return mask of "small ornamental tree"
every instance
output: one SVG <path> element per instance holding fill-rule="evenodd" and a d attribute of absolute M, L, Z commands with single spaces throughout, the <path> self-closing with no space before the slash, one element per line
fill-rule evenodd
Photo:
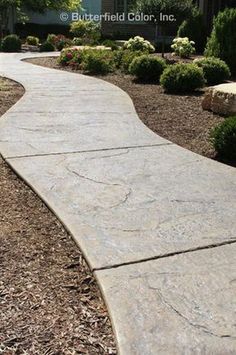
<path fill-rule="evenodd" d="M 174 23 L 179 24 L 184 20 L 189 17 L 190 17 L 194 8 L 193 1 L 191 0 L 137 0 L 136 7 L 135 7 L 138 12 L 149 16 L 151 21 L 156 24 L 157 28 L 159 27 L 161 31 L 161 34 L 163 38 L 166 36 L 167 29 L 170 23 Z M 163 42 L 162 49 L 162 53 L 164 57 L 165 42 Z"/>
<path fill-rule="evenodd" d="M 4 33 L 6 33 L 9 21 L 11 15 L 14 19 L 15 13 L 22 21 L 26 21 L 26 17 L 23 12 L 24 8 L 36 12 L 42 13 L 48 10 L 72 10 L 79 9 L 81 5 L 81 0 L 22 0 L 0 0 L 0 36 L 2 37 Z"/>
<path fill-rule="evenodd" d="M 210 38 L 208 39 L 207 46 L 205 51 L 205 55 L 209 57 L 217 57 L 225 61 L 229 66 L 232 73 L 236 75 L 236 13 L 236 8 L 231 9 L 227 8 L 222 12 L 220 12 L 214 20 L 213 29 Z"/>

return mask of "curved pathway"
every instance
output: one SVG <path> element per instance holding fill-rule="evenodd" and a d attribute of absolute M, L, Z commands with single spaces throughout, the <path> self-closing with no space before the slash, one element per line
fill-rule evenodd
<path fill-rule="evenodd" d="M 13 79 L 23 84 L 26 89 L 25 96 L 2 117 L 0 125 L 0 152 L 13 169 L 32 187 L 54 212 L 73 236 L 83 252 L 101 287 L 111 315 L 120 353 L 124 355 L 175 354 L 235 354 L 236 347 L 236 170 L 188 151 L 154 134 L 142 124 L 128 95 L 117 87 L 98 79 L 81 75 L 44 68 L 20 61 L 30 54 L 0 54 L 0 75 Z"/>

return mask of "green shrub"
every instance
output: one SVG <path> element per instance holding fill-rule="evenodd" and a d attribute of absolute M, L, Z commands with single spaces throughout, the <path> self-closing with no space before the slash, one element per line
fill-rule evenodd
<path fill-rule="evenodd" d="M 82 49 L 84 50 L 75 48 L 73 49 L 69 48 L 61 51 L 60 58 L 59 56 L 58 63 L 61 64 L 63 66 L 68 66 L 68 65 L 74 69 L 80 69 L 83 61 L 88 50 L 84 49 Z"/>
<path fill-rule="evenodd" d="M 82 68 L 85 72 L 87 72 L 91 74 L 96 74 L 104 75 L 110 72 L 114 71 L 115 66 L 114 62 L 114 58 L 112 52 L 107 50 L 99 50 L 93 49 L 95 50 L 87 50 L 84 55 L 83 59 Z"/>
<path fill-rule="evenodd" d="M 228 65 L 232 73 L 236 74 L 236 29 L 236 8 L 231 9 L 227 8 L 222 12 L 220 12 L 214 20 L 213 29 L 210 37 L 208 40 L 205 52 L 205 55 L 209 57 L 217 57 L 225 61 Z"/>
<path fill-rule="evenodd" d="M 76 37 L 82 38 L 87 40 L 88 42 L 95 41 L 99 39 L 101 35 L 100 29 L 100 25 L 97 23 L 93 21 L 79 20 L 81 21 L 72 22 L 70 30 L 71 33 Z"/>
<path fill-rule="evenodd" d="M 178 37 L 173 40 L 173 44 L 171 46 L 172 50 L 174 50 L 174 54 L 182 58 L 188 58 L 193 54 L 195 53 L 195 46 L 194 48 L 195 42 L 188 40 L 190 39 L 186 37 L 184 38 Z"/>
<path fill-rule="evenodd" d="M 83 40 L 82 39 L 78 37 L 74 37 L 72 41 L 72 44 L 75 46 L 82 46 L 83 44 Z"/>
<path fill-rule="evenodd" d="M 152 81 L 159 82 L 161 74 L 162 74 L 166 66 L 166 62 L 161 58 L 154 56 L 147 55 L 143 55 L 135 58 L 130 65 L 129 70 L 130 73 L 138 78 L 138 79 L 146 81 Z"/>
<path fill-rule="evenodd" d="M 171 93 L 189 93 L 195 91 L 195 90 L 204 86 L 205 82 L 204 76 L 202 68 L 200 68 L 194 64 L 186 64 L 180 63 L 182 64 L 177 64 L 168 66 L 164 71 L 160 79 L 160 82 L 166 92 Z"/>
<path fill-rule="evenodd" d="M 118 50 L 119 48 L 119 47 L 115 41 L 111 40 L 105 40 L 101 43 L 105 46 L 108 47 L 110 47 L 112 51 Z"/>
<path fill-rule="evenodd" d="M 229 79 L 231 74 L 229 68 L 225 62 L 217 58 L 211 57 L 207 57 L 209 58 L 199 59 L 195 60 L 194 63 L 203 69 L 205 79 L 206 79 L 208 85 L 216 85 L 221 83 Z"/>
<path fill-rule="evenodd" d="M 119 49 L 121 50 L 114 51 L 114 59 L 116 67 L 122 71 L 123 72 L 127 74 L 129 73 L 129 67 L 132 62 L 135 58 L 145 54 L 148 54 L 142 51 L 134 51 Z"/>
<path fill-rule="evenodd" d="M 142 51 L 146 52 L 151 53 L 155 52 L 155 48 L 150 42 L 146 40 L 142 37 L 138 36 L 135 37 L 130 39 L 124 43 L 124 49 L 126 49 L 132 51 Z"/>
<path fill-rule="evenodd" d="M 72 44 L 71 40 L 67 38 L 63 35 L 59 34 L 60 35 L 50 34 L 49 34 L 47 38 L 47 42 L 51 44 L 59 51 L 60 51 L 66 47 L 70 46 Z"/>
<path fill-rule="evenodd" d="M 55 45 L 56 41 L 57 35 L 53 34 L 48 34 L 46 42 L 50 43 L 54 45 Z"/>
<path fill-rule="evenodd" d="M 26 41 L 27 44 L 29 45 L 38 46 L 39 44 L 39 38 L 34 36 L 27 36 Z"/>
<path fill-rule="evenodd" d="M 9 35 L 5 37 L 2 41 L 1 47 L 3 52 L 19 52 L 21 49 L 21 42 L 18 36 L 13 34 L 14 35 Z"/>
<path fill-rule="evenodd" d="M 55 51 L 55 47 L 52 43 L 45 41 L 47 42 L 42 43 L 40 47 L 40 52 L 46 52 Z"/>
<path fill-rule="evenodd" d="M 186 20 L 183 21 L 178 30 L 177 36 L 182 38 L 187 37 L 191 39 L 191 40 L 195 42 L 195 47 L 197 51 L 197 52 L 202 53 L 204 50 L 206 43 L 207 37 L 207 33 L 206 26 L 205 26 L 203 14 L 200 12 L 198 8 L 194 8 L 193 11 L 192 16 Z"/>
<path fill-rule="evenodd" d="M 211 135 L 211 140 L 214 147 L 217 152 L 222 158 L 230 160 L 236 160 L 236 116 L 235 116 L 227 118 L 223 123 L 222 123 L 212 130 Z"/>

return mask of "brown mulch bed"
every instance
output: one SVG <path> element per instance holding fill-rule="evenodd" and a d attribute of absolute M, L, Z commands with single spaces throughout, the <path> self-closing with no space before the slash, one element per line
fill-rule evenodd
<path fill-rule="evenodd" d="M 216 154 L 209 140 L 210 130 L 225 119 L 217 114 L 203 110 L 201 106 L 204 90 L 191 95 L 171 95 L 165 94 L 163 90 L 159 85 L 151 84 L 147 84 L 135 82 L 131 76 L 120 74 L 105 75 L 102 79 L 116 85 L 128 93 L 132 99 L 141 120 L 152 130 L 161 136 L 192 151 L 210 158 L 215 158 Z M 32 63 L 52 68 L 76 72 L 69 67 L 61 67 L 57 62 L 57 58 L 35 58 L 27 60 Z"/>
<path fill-rule="evenodd" d="M 0 353 L 6 355 L 32 354 L 37 355 L 85 354 L 89 355 L 102 354 L 116 354 L 115 344 L 112 330 L 107 311 L 95 280 L 75 243 L 55 217 L 38 197 L 12 172 L 4 161 L 0 157 L 0 302 Z M 23 88 L 15 82 L 0 78 L 0 116 L 16 102 L 24 93 Z"/>

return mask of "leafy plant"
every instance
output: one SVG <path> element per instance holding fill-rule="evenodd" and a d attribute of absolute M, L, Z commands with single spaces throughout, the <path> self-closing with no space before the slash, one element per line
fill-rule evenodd
<path fill-rule="evenodd" d="M 206 80 L 208 85 L 216 85 L 221 83 L 229 79 L 231 75 L 230 70 L 227 64 L 223 61 L 217 58 L 211 57 L 207 57 L 209 58 L 197 59 L 193 62 L 203 69 L 204 76 Z"/>
<path fill-rule="evenodd" d="M 194 48 L 195 42 L 188 40 L 190 39 L 186 37 L 184 38 L 178 37 L 173 40 L 173 43 L 171 47 L 174 51 L 174 54 L 182 58 L 188 58 L 193 54 L 195 53 L 195 46 Z"/>
<path fill-rule="evenodd" d="M 180 25 L 183 20 L 191 16 L 194 7 L 192 0 L 136 0 L 136 4 L 135 8 L 137 12 L 149 15 L 150 21 L 148 21 L 156 25 L 155 34 L 155 41 L 157 42 L 158 38 L 157 37 L 157 26 L 161 33 L 162 39 L 162 54 L 164 57 L 165 47 L 165 37 L 167 33 L 170 23 L 167 19 L 167 21 L 162 20 L 160 16 L 161 13 L 169 17 L 174 15 L 174 20 L 175 24 Z"/>
<path fill-rule="evenodd" d="M 29 45 L 38 46 L 39 44 L 39 38 L 34 36 L 27 36 L 26 41 L 27 44 Z"/>
<path fill-rule="evenodd" d="M 142 37 L 138 36 L 135 37 L 130 39 L 124 43 L 124 49 L 127 49 L 131 51 L 142 51 L 150 53 L 155 52 L 155 48 L 150 42 L 146 40 Z"/>
<path fill-rule="evenodd" d="M 74 37 L 72 41 L 72 44 L 76 46 L 82 46 L 83 44 L 83 40 L 79 37 Z"/>
<path fill-rule="evenodd" d="M 47 42 L 52 44 L 58 51 L 60 51 L 66 47 L 71 45 L 71 40 L 67 38 L 63 35 L 59 34 L 60 35 L 50 34 L 49 34 L 47 38 Z"/>
<path fill-rule="evenodd" d="M 115 41 L 111 40 L 105 40 L 101 43 L 105 46 L 108 47 L 110 47 L 112 51 L 118 50 L 119 48 L 119 47 Z"/>
<path fill-rule="evenodd" d="M 55 47 L 52 43 L 45 41 L 45 42 L 41 44 L 40 48 L 40 52 L 48 52 L 55 51 Z"/>
<path fill-rule="evenodd" d="M 129 73 L 129 69 L 130 65 L 135 58 L 145 54 L 146 53 L 142 51 L 138 51 L 122 50 L 123 49 L 115 51 L 114 52 L 114 58 L 115 64 L 117 68 L 121 69 L 121 71 L 127 74 Z M 146 54 L 148 54 L 147 52 Z"/>
<path fill-rule="evenodd" d="M 211 131 L 211 140 L 213 145 L 215 149 L 222 158 L 230 160 L 236 160 L 236 116 L 226 118 L 224 122 L 219 125 Z"/>
<path fill-rule="evenodd" d="M 190 93 L 204 86 L 205 82 L 204 76 L 202 68 L 200 68 L 194 64 L 187 64 L 181 63 L 179 64 L 171 65 L 166 68 L 163 73 L 160 79 L 160 82 L 165 91 L 169 93 Z"/>
<path fill-rule="evenodd" d="M 144 56 L 137 57 L 133 60 L 129 67 L 129 72 L 133 75 L 135 75 L 138 79 L 148 81 L 152 81 L 159 82 L 160 78 L 161 75 L 166 67 L 166 62 L 161 58 L 154 56 L 146 55 L 142 55 Z"/>
<path fill-rule="evenodd" d="M 19 20 L 24 22 L 28 19 L 24 12 L 25 10 L 29 10 L 35 12 L 43 13 L 47 10 L 73 10 L 81 8 L 81 0 L 36 0 L 38 1 L 32 0 L 0 0 L 0 36 L 7 31 L 7 27 L 9 22 L 9 19 L 12 13 L 16 13 Z"/>
<path fill-rule="evenodd" d="M 203 53 L 206 44 L 207 38 L 207 32 L 205 24 L 203 15 L 197 7 L 194 7 L 192 13 L 189 18 L 185 19 L 179 27 L 177 35 L 177 37 L 183 37 L 181 38 L 187 37 L 194 41 L 197 52 Z"/>
<path fill-rule="evenodd" d="M 85 38 L 88 43 L 98 40 L 100 37 L 100 25 L 97 23 L 93 21 L 79 20 L 81 21 L 72 22 L 70 32 L 76 37 L 83 38 L 84 40 Z"/>
<path fill-rule="evenodd" d="M 82 68 L 84 71 L 89 73 L 99 75 L 97 74 L 103 75 L 107 74 L 110 72 L 114 71 L 115 68 L 114 59 L 112 52 L 107 50 L 101 50 L 93 49 L 95 50 L 90 49 L 92 50 L 87 50 L 85 54 L 83 59 Z"/>
<path fill-rule="evenodd" d="M 62 50 L 58 61 L 61 65 L 65 66 L 69 65 L 75 69 L 79 69 L 84 58 L 86 52 L 85 48 L 84 50 L 80 50 L 75 48 L 70 48 Z"/>
<path fill-rule="evenodd" d="M 21 49 L 21 42 L 18 36 L 13 34 L 11 35 L 9 35 L 3 38 L 1 45 L 1 50 L 4 52 L 19 52 Z"/>
<path fill-rule="evenodd" d="M 236 53 L 236 8 L 231 9 L 227 8 L 222 12 L 220 12 L 214 20 L 212 33 L 208 40 L 205 52 L 205 55 L 209 57 L 217 57 L 225 61 L 229 66 L 232 73 L 236 75 L 236 67 L 235 63 Z"/>

